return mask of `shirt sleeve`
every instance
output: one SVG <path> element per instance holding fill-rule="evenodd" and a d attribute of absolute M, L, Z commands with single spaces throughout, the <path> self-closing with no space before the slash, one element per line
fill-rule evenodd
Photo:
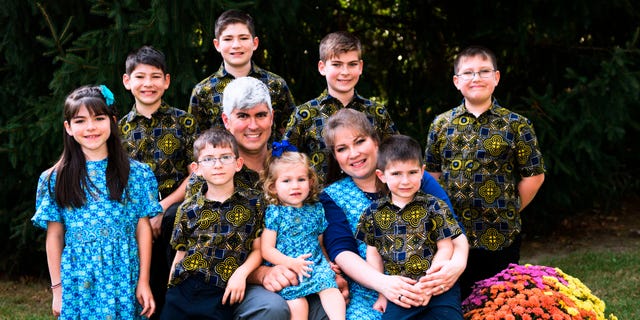
<path fill-rule="evenodd" d="M 437 181 L 426 171 L 423 173 L 423 177 L 421 181 L 421 189 L 425 194 L 430 194 L 439 199 L 444 201 L 448 206 L 451 212 L 451 213 L 458 223 L 462 231 L 464 232 L 464 228 L 460 220 L 456 214 L 453 206 L 447 194 Z"/>
<path fill-rule="evenodd" d="M 57 204 L 52 195 L 55 185 L 55 179 L 53 174 L 50 178 L 49 175 L 49 171 L 45 171 L 40 175 L 37 188 L 36 199 L 36 211 L 31 220 L 34 226 L 45 229 L 47 229 L 47 223 L 48 221 L 64 223 L 63 219 L 62 210 Z"/>
<path fill-rule="evenodd" d="M 344 251 L 351 251 L 358 254 L 357 245 L 345 214 L 343 211 L 326 193 L 322 192 L 320 195 L 320 202 L 322 203 L 328 225 L 323 235 L 324 244 L 331 261 L 334 261 L 337 255 Z"/>

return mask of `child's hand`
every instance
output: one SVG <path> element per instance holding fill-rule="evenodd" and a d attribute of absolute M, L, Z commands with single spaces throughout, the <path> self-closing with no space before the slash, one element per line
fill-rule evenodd
<path fill-rule="evenodd" d="M 246 277 L 240 269 L 237 269 L 232 275 L 227 283 L 224 294 L 222 298 L 222 304 L 226 304 L 227 298 L 229 299 L 229 306 L 243 301 L 246 287 Z"/>
<path fill-rule="evenodd" d="M 61 306 L 62 288 L 63 287 L 59 286 L 57 287 L 52 289 L 53 293 L 52 306 L 52 313 L 55 317 L 59 317 L 60 316 Z"/>
<path fill-rule="evenodd" d="M 303 277 L 311 277 L 310 273 L 313 269 L 309 266 L 314 264 L 312 263 L 314 262 L 306 260 L 307 258 L 311 257 L 311 253 L 307 253 L 299 256 L 299 257 L 291 259 L 287 267 L 294 271 L 298 276 L 299 281 L 302 283 Z"/>
<path fill-rule="evenodd" d="M 377 299 L 373 306 L 373 309 L 378 311 L 382 313 L 386 312 L 387 300 L 382 294 L 379 294 Z"/>
<path fill-rule="evenodd" d="M 151 316 L 155 311 L 155 303 L 150 287 L 148 283 L 146 284 L 138 283 L 136 290 L 136 297 L 138 302 L 142 307 L 143 309 L 140 315 L 147 317 L 151 317 Z"/>

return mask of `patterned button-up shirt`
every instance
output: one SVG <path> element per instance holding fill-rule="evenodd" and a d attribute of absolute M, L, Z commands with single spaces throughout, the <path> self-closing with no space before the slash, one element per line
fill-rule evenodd
<path fill-rule="evenodd" d="M 235 77 L 226 71 L 223 62 L 218 71 L 197 84 L 194 88 L 191 95 L 188 111 L 196 117 L 199 126 L 202 131 L 214 127 L 224 128 L 221 116 L 222 112 L 223 92 L 226 87 Z M 285 80 L 281 77 L 273 73 L 259 67 L 252 63 L 251 69 L 248 75 L 258 79 L 265 83 L 269 89 L 274 117 L 274 123 L 272 133 L 272 139 L 281 140 L 281 133 L 284 129 L 289 118 L 295 107 L 294 98 Z"/>
<path fill-rule="evenodd" d="M 201 275 L 207 283 L 223 288 L 235 270 L 245 262 L 252 248 L 253 241 L 259 236 L 264 224 L 263 211 L 259 200 L 261 195 L 257 192 L 249 189 L 237 188 L 233 195 L 223 202 L 212 201 L 205 198 L 205 187 L 193 197 L 187 198 L 179 208 L 177 212 L 171 244 L 177 250 L 186 252 L 184 259 L 176 264 L 176 268 L 173 272 L 169 285 L 173 286 L 183 281 L 190 276 Z"/>
<path fill-rule="evenodd" d="M 392 275 L 399 275 L 418 280 L 430 266 L 437 249 L 437 241 L 449 238 L 454 238 L 460 235 L 462 231 L 446 202 L 431 195 L 418 191 L 413 200 L 404 207 L 400 208 L 393 204 L 388 196 L 383 197 L 373 202 L 365 211 L 359 221 L 356 237 L 371 246 L 375 246 L 383 258 L 385 273 Z"/>
<path fill-rule="evenodd" d="M 312 165 L 323 182 L 328 171 L 328 158 L 331 152 L 326 146 L 322 136 L 328 118 L 342 108 L 350 108 L 365 113 L 376 130 L 380 138 L 383 139 L 398 132 L 386 108 L 379 103 L 364 98 L 356 93 L 351 101 L 347 106 L 343 106 L 340 100 L 329 95 L 326 89 L 320 96 L 297 107 L 289 120 L 283 139 L 287 140 L 293 145 L 297 147 L 299 151 L 304 152 L 309 156 Z"/>
<path fill-rule="evenodd" d="M 509 246 L 521 231 L 520 202 L 517 184 L 520 177 L 528 177 L 544 173 L 545 169 L 542 156 L 532 124 L 527 118 L 499 106 L 494 102 L 489 110 L 476 117 L 467 110 L 464 104 L 437 116 L 431 125 L 425 154 L 426 169 L 431 172 L 442 172 L 440 183 L 447 192 L 456 212 L 465 228 L 471 247 L 492 250 L 499 250 Z"/>
<path fill-rule="evenodd" d="M 171 107 L 163 101 L 159 109 L 148 118 L 137 112 L 135 107 L 118 122 L 123 146 L 131 158 L 147 164 L 151 167 L 156 177 L 161 198 L 165 197 L 172 193 L 188 175 L 188 166 L 193 157 L 193 143 L 199 132 L 195 119 L 192 115 L 182 110 Z"/>

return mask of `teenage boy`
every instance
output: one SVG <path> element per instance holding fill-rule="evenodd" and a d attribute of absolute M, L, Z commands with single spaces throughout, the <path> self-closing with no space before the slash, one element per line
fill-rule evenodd
<path fill-rule="evenodd" d="M 395 135 L 386 139 L 379 146 L 376 174 L 381 181 L 387 185 L 390 195 L 373 202 L 360 218 L 355 237 L 367 243 L 367 261 L 386 274 L 408 277 L 418 281 L 431 267 L 435 269 L 449 261 L 453 252 L 453 238 L 463 233 L 446 202 L 421 191 L 421 181 L 424 171 L 422 163 L 422 150 L 418 142 L 408 136 Z M 381 319 L 407 319 L 411 318 L 438 319 L 463 319 L 460 301 L 459 286 L 456 284 L 446 292 L 435 296 L 425 296 L 423 306 L 405 308 L 390 302 L 389 304 L 381 293 L 373 308 L 384 313 Z"/>
<path fill-rule="evenodd" d="M 166 289 L 167 276 L 173 256 L 169 243 L 177 207 L 184 199 L 189 167 L 192 157 L 192 147 L 195 137 L 199 131 L 194 117 L 184 111 L 170 106 L 162 100 L 163 95 L 170 85 L 170 79 L 164 54 L 150 46 L 143 46 L 128 55 L 125 65 L 126 72 L 123 76 L 123 85 L 131 92 L 135 99 L 135 103 L 131 111 L 118 121 L 123 145 L 131 158 L 148 164 L 154 173 L 158 183 L 160 202 L 164 212 L 150 220 L 155 241 L 152 248 L 151 281 L 152 291 L 157 305 L 155 318 L 161 313 Z"/>
<path fill-rule="evenodd" d="M 309 155 L 312 165 L 324 183 L 327 172 L 330 153 L 322 139 L 322 132 L 328 118 L 340 109 L 345 108 L 351 108 L 365 113 L 376 129 L 381 139 L 396 133 L 397 130 L 388 112 L 384 106 L 374 101 L 365 98 L 357 94 L 355 87 L 363 70 L 362 50 L 360 40 L 354 35 L 347 32 L 341 31 L 328 34 L 320 41 L 319 52 L 318 72 L 326 78 L 327 88 L 316 98 L 296 107 L 287 125 L 283 139 L 287 140 L 301 151 Z"/>
<path fill-rule="evenodd" d="M 473 45 L 459 53 L 454 62 L 453 82 L 464 98 L 461 105 L 437 116 L 431 125 L 425 155 L 426 169 L 434 178 L 438 179 L 449 196 L 455 211 L 464 226 L 470 246 L 467 267 L 460 279 L 463 300 L 471 293 L 471 287 L 475 282 L 492 276 L 504 269 L 511 263 L 519 263 L 521 236 L 521 223 L 520 212 L 531 202 L 544 181 L 545 169 L 542 156 L 532 124 L 528 119 L 498 105 L 492 96 L 500 78 L 495 55 L 489 49 Z"/>
<path fill-rule="evenodd" d="M 259 235 L 263 225 L 263 212 L 259 201 L 260 195 L 257 191 L 234 186 L 234 175 L 242 169 L 243 160 L 239 155 L 235 138 L 227 130 L 214 128 L 206 131 L 194 142 L 193 150 L 197 175 L 202 177 L 206 182 L 195 195 L 188 199 L 179 206 L 171 244 L 177 251 L 171 270 L 165 306 L 160 319 L 232 319 L 235 306 L 244 299 L 247 278 L 261 263 Z"/>
<path fill-rule="evenodd" d="M 237 10 L 228 10 L 221 14 L 216 21 L 215 28 L 215 37 L 212 42 L 217 51 L 221 54 L 223 61 L 218 71 L 200 82 L 193 89 L 189 105 L 189 112 L 195 116 L 202 131 L 212 127 L 223 127 L 222 112 L 223 91 L 229 82 L 235 78 L 247 76 L 257 78 L 266 84 L 269 88 L 274 117 L 273 134 L 273 139 L 280 140 L 289 117 L 295 106 L 294 100 L 285 80 L 279 76 L 259 67 L 252 62 L 252 55 L 258 47 L 259 40 L 255 33 L 253 18 L 247 13 Z"/>

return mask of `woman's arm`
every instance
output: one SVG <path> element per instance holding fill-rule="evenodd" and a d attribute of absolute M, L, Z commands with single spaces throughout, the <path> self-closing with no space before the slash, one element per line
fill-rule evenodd
<path fill-rule="evenodd" d="M 330 261 L 335 261 L 336 256 L 343 251 L 350 251 L 357 254 L 357 245 L 348 221 L 343 211 L 325 192 L 320 194 L 319 199 L 323 207 L 328 225 L 323 234 L 323 243 Z"/>
<path fill-rule="evenodd" d="M 150 223 L 148 216 L 138 219 L 136 231 L 136 236 L 138 245 L 140 265 L 138 282 L 136 292 L 136 296 L 138 301 L 143 308 L 141 315 L 149 317 L 155 312 L 155 302 L 151 290 L 149 281 L 150 277 L 151 254 L 153 237 Z"/>
<path fill-rule="evenodd" d="M 50 222 L 47 223 L 46 246 L 47 259 L 50 276 L 52 293 L 53 293 L 52 306 L 52 312 L 55 317 L 60 316 L 62 291 L 61 282 L 61 276 L 60 272 L 61 268 L 61 257 L 64 246 L 64 225 L 58 222 Z"/>

